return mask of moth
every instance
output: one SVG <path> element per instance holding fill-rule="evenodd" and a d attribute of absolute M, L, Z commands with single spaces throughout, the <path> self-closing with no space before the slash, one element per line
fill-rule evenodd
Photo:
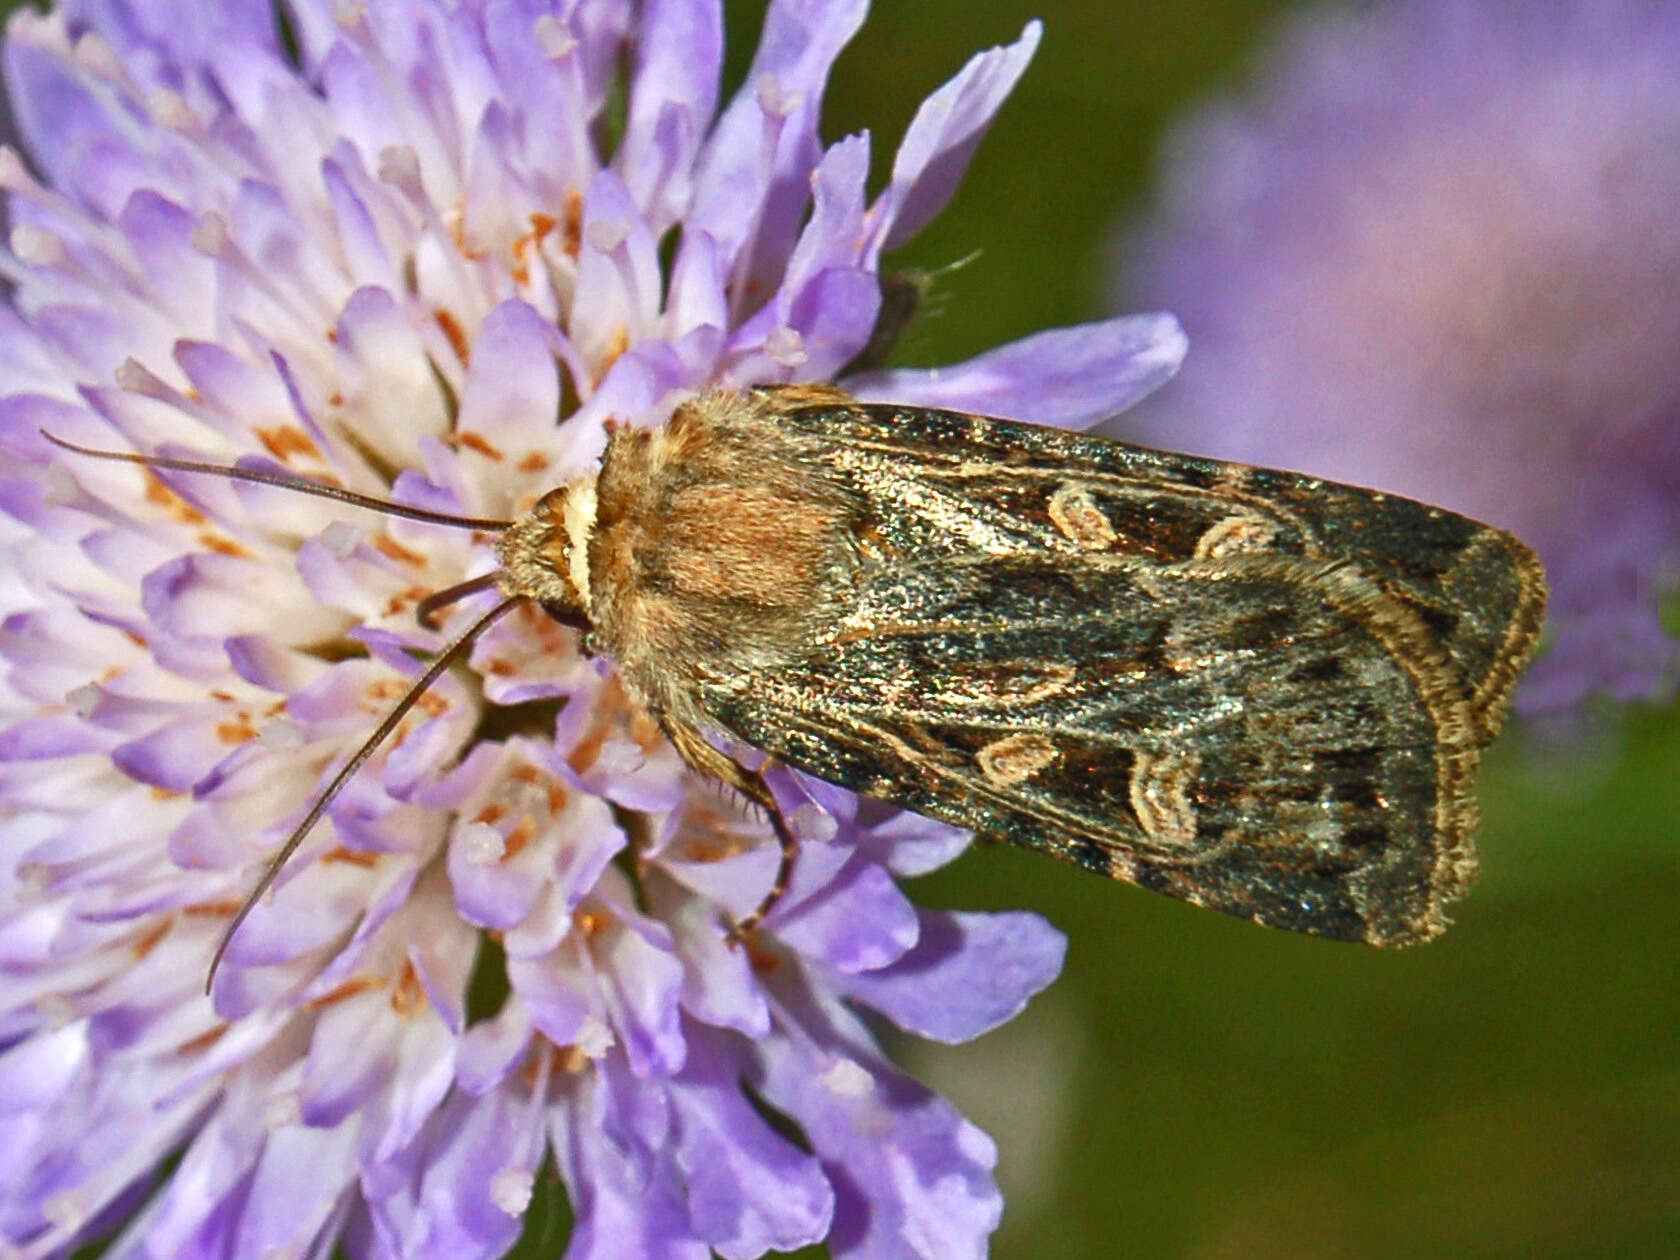
<path fill-rule="evenodd" d="M 554 489 L 512 522 L 441 516 L 262 470 L 61 446 L 165 469 L 217 472 L 498 534 L 499 569 L 426 599 L 420 615 L 494 588 L 502 599 L 441 654 L 317 800 L 226 931 L 221 948 L 338 791 L 424 691 L 496 617 L 529 600 L 584 634 L 585 650 L 604 653 L 689 766 L 736 789 L 767 811 L 783 850 L 775 884 L 733 934 L 751 931 L 786 889 L 798 841 L 763 776 L 721 749 L 733 742 L 850 789 L 1191 902 L 1278 928 L 1389 947 L 1433 938 L 1475 873 L 1473 782 L 1480 753 L 1501 728 L 1512 687 L 1536 646 L 1546 593 L 1536 556 L 1511 534 L 1419 502 L 1292 473 L 1151 450 L 1099 437 L 949 411 L 858 402 L 831 385 L 708 392 L 679 405 L 664 428 L 611 427 L 599 471 Z"/>

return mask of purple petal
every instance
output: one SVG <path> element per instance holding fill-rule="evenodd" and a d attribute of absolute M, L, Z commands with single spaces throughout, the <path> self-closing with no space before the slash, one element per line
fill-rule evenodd
<path fill-rule="evenodd" d="M 675 1122 L 677 1163 L 683 1169 L 691 1226 L 711 1247 L 730 1259 L 762 1256 L 767 1250 L 789 1250 L 817 1242 L 827 1233 L 835 1198 L 818 1161 L 772 1131 L 743 1095 L 739 1081 L 740 1070 L 722 1037 L 691 1031 L 689 1063 L 670 1094 Z"/>
<path fill-rule="evenodd" d="M 731 364 L 730 378 L 743 382 L 773 379 L 820 379 L 835 373 L 863 347 L 871 335 L 880 305 L 879 280 L 864 258 L 864 184 L 868 174 L 869 148 L 866 136 L 853 136 L 830 147 L 812 178 L 813 210 L 788 262 L 785 276 L 775 298 L 731 335 L 726 352 L 763 348 L 757 356 Z M 774 337 L 798 333 L 797 350 L 773 351 Z"/>
<path fill-rule="evenodd" d="M 469 1027 L 459 1041 L 456 1056 L 457 1079 L 462 1088 L 472 1095 L 484 1094 L 498 1084 L 522 1061 L 533 1026 L 524 1003 L 517 991 L 508 995 L 497 1015 Z"/>
<path fill-rule="evenodd" d="M 516 1239 L 520 1229 L 520 1217 L 506 1187 L 511 1175 L 515 1181 L 535 1175 L 542 1155 L 541 1110 L 519 1102 L 509 1092 L 499 1091 L 482 1101 L 459 1095 L 449 1101 L 434 1120 L 432 1137 L 421 1170 L 422 1180 L 403 1235 L 407 1254 L 458 1257 L 503 1255 Z"/>
<path fill-rule="evenodd" d="M 73 1023 L 56 1031 L 28 1038 L 0 1054 L 0 1115 L 12 1115 L 33 1110 L 68 1088 L 72 1080 L 86 1067 L 88 1059 L 87 1028 L 85 1024 Z"/>
<path fill-rule="evenodd" d="M 1066 938 L 1036 915 L 1025 912 L 989 914 L 920 910 L 920 935 L 914 948 L 889 967 L 839 978 L 839 989 L 882 1013 L 907 1032 L 949 1044 L 971 1040 L 1016 1016 L 1032 996 L 1049 985 L 1059 974 L 1066 948 Z"/>
<path fill-rule="evenodd" d="M 986 1255 L 986 1240 L 1001 1218 L 1002 1200 L 990 1173 L 996 1159 L 995 1143 L 943 1100 L 879 1060 L 859 1027 L 831 1008 L 829 1030 L 809 1007 L 800 1016 L 810 1040 L 774 1037 L 760 1046 L 766 1070 L 762 1088 L 766 1100 L 796 1120 L 817 1151 L 836 1194 L 835 1219 L 827 1243 L 836 1260 L 888 1258 L 910 1255 L 978 1259 Z"/>
<path fill-rule="evenodd" d="M 640 341 L 642 331 L 656 327 L 662 284 L 656 241 L 635 200 L 616 173 L 605 169 L 592 180 L 585 201 L 578 265 L 578 293 L 569 325 L 573 341 L 592 364 L 609 364 L 625 340 Z"/>
<path fill-rule="evenodd" d="M 1029 21 L 1017 43 L 975 55 L 956 76 L 921 104 L 896 154 L 890 183 L 875 207 L 884 236 L 879 247 L 886 251 L 900 246 L 943 209 L 959 183 L 978 144 L 1035 53 L 1042 32 L 1040 22 Z"/>
<path fill-rule="evenodd" d="M 113 742 L 111 735 L 94 728 L 75 715 L 53 715 L 18 721 L 0 732 L 0 761 L 24 761 L 60 758 L 108 749 Z"/>
<path fill-rule="evenodd" d="M 326 1006 L 318 1015 L 306 1062 L 299 1100 L 304 1123 L 329 1129 L 367 1102 L 370 1095 L 384 1084 L 396 1063 L 397 1049 L 388 1003 L 380 994 L 362 994 Z"/>
<path fill-rule="evenodd" d="M 1176 320 L 1167 314 L 1125 317 L 1042 332 L 1005 345 L 954 366 L 928 369 L 894 369 L 863 374 L 846 382 L 859 399 L 946 408 L 1058 427 L 1083 428 L 1118 413 L 1172 378 L 1189 345 Z"/>
<path fill-rule="evenodd" d="M 772 916 L 777 934 L 793 948 L 846 973 L 875 970 L 892 964 L 915 945 L 919 928 L 915 909 L 886 872 L 871 863 L 855 862 L 821 892 L 783 913 L 778 909 Z"/>
<path fill-rule="evenodd" d="M 229 747 L 217 734 L 214 721 L 194 717 L 165 724 L 141 738 L 123 744 L 113 750 L 112 761 L 126 774 L 137 781 L 170 791 L 190 792 L 229 751 Z"/>
<path fill-rule="evenodd" d="M 508 958 L 509 982 L 529 1011 L 533 1025 L 556 1045 L 571 1045 L 584 1038 L 588 1024 L 605 1027 L 604 1013 L 599 1008 L 600 998 L 591 969 L 585 963 L 576 940 L 566 939 L 549 955 L 535 959 L 526 959 L 510 954 Z"/>
<path fill-rule="evenodd" d="M 609 982 L 602 992 L 614 1026 L 622 1038 L 629 1066 L 638 1075 L 669 1075 L 681 1069 L 688 1048 L 681 1027 L 680 1002 L 683 968 L 675 956 L 648 943 L 638 933 L 621 926 L 610 930 L 604 943 L 597 941 L 595 949 L 603 977 Z"/>
<path fill-rule="evenodd" d="M 606 1089 L 598 1074 L 581 1082 L 573 1106 L 551 1113 L 551 1138 L 576 1218 L 566 1255 L 567 1260 L 618 1260 L 630 1256 L 652 1260 L 709 1260 L 712 1250 L 692 1233 L 687 1208 L 676 1192 L 680 1179 L 657 1152 L 636 1149 L 610 1139 L 605 1126 L 613 1119 L 605 1102 Z"/>
<path fill-rule="evenodd" d="M 560 407 L 560 384 L 553 355 L 552 325 L 524 301 L 499 303 L 486 317 L 474 342 L 457 422 L 457 432 L 471 434 L 484 445 L 470 445 L 461 458 L 501 465 L 482 470 L 491 474 L 491 485 L 512 489 L 513 465 L 526 456 L 545 453 L 553 444 Z M 505 503 L 484 504 L 487 510 L 504 511 Z"/>
<path fill-rule="evenodd" d="M 354 1141 L 356 1126 L 348 1123 L 330 1131 L 293 1123 L 270 1132 L 256 1166 L 247 1201 L 239 1219 L 238 1255 L 260 1255 L 304 1250 L 323 1225 L 343 1187 L 354 1175 Z"/>
<path fill-rule="evenodd" d="M 765 995 L 754 974 L 748 951 L 728 945 L 715 904 L 690 894 L 657 867 L 643 879 L 650 908 L 672 929 L 675 951 L 685 967 L 680 1001 L 685 1012 L 704 1023 L 734 1029 L 754 1039 L 767 1035 L 771 1021 Z"/>
<path fill-rule="evenodd" d="M 624 141 L 614 160 L 655 235 L 680 218 L 690 198 L 693 163 L 716 106 L 723 51 L 722 8 L 718 0 L 651 0 L 641 11 L 629 92 Z"/>
<path fill-rule="evenodd" d="M 742 278 L 749 283 L 772 280 L 780 269 L 809 196 L 807 178 L 817 156 L 815 116 L 830 65 L 861 24 L 868 6 L 861 0 L 773 0 L 765 19 L 763 35 L 745 82 L 714 127 L 699 160 L 694 203 L 685 221 L 685 232 L 698 229 L 714 238 L 721 263 L 735 271 L 745 256 L 757 256 Z"/>

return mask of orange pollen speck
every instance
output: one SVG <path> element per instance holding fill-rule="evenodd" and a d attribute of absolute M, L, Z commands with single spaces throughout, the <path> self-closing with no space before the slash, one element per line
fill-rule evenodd
<path fill-rule="evenodd" d="M 612 337 L 602 356 L 599 377 L 604 377 L 608 368 L 629 348 L 630 340 L 628 329 L 620 324 L 613 331 Z"/>
<path fill-rule="evenodd" d="M 220 1023 L 181 1043 L 177 1048 L 177 1053 L 186 1054 L 195 1053 L 212 1045 L 222 1037 L 230 1026 L 226 1023 Z"/>
<path fill-rule="evenodd" d="M 592 938 L 611 927 L 614 920 L 611 914 L 602 910 L 586 910 L 577 912 L 574 917 L 574 922 L 581 933 L 586 937 Z"/>
<path fill-rule="evenodd" d="M 408 1017 L 424 1005 L 425 995 L 415 970 L 411 964 L 406 963 L 390 995 L 390 1005 L 399 1016 Z"/>
<path fill-rule="evenodd" d="M 281 426 L 272 428 L 256 428 L 255 434 L 264 447 L 281 462 L 289 462 L 292 455 L 303 455 L 313 458 L 320 458 L 321 452 L 309 435 L 303 429 L 293 426 Z"/>
<path fill-rule="evenodd" d="M 319 860 L 324 863 L 343 863 L 365 868 L 377 867 L 380 859 L 378 854 L 352 850 L 340 846 L 323 853 Z"/>
<path fill-rule="evenodd" d="M 382 986 L 382 981 L 366 976 L 351 979 L 322 995 L 309 1001 L 304 1004 L 306 1010 L 317 1011 L 365 992 Z"/>
<path fill-rule="evenodd" d="M 431 592 L 425 588 L 410 586 L 392 595 L 387 601 L 384 607 L 385 615 L 390 616 L 395 614 L 425 598 Z"/>
<path fill-rule="evenodd" d="M 776 955 L 763 948 L 756 940 L 750 936 L 744 943 L 750 966 L 755 973 L 761 975 L 772 974 L 782 967 L 782 960 Z"/>
<path fill-rule="evenodd" d="M 417 567 L 424 566 L 427 562 L 425 556 L 406 547 L 392 539 L 388 535 L 380 534 L 373 539 L 373 546 L 383 554 L 402 563 Z"/>
<path fill-rule="evenodd" d="M 246 717 L 241 717 L 221 722 L 215 728 L 217 737 L 224 743 L 233 744 L 242 743 L 256 737 L 257 732 Z"/>
<path fill-rule="evenodd" d="M 148 501 L 166 508 L 173 517 L 183 523 L 195 525 L 203 524 L 207 518 L 162 481 L 151 471 L 147 469 L 145 494 Z"/>
<path fill-rule="evenodd" d="M 455 439 L 458 444 L 496 461 L 501 461 L 506 458 L 501 451 L 481 435 L 470 431 L 462 431 L 455 434 Z"/>
<path fill-rule="evenodd" d="M 470 348 L 466 333 L 458 321 L 450 311 L 440 307 L 433 310 L 433 320 L 449 342 L 462 364 L 466 364 L 469 358 Z"/>
<path fill-rule="evenodd" d="M 541 452 L 531 451 L 521 458 L 516 466 L 522 472 L 533 473 L 546 470 L 549 466 L 550 462 L 547 456 Z"/>
<path fill-rule="evenodd" d="M 536 828 L 535 822 L 527 816 L 520 819 L 505 838 L 503 860 L 513 857 L 526 846 L 535 834 Z"/>
<path fill-rule="evenodd" d="M 487 806 L 474 816 L 473 821 L 484 824 L 493 824 L 508 814 L 508 808 L 503 804 L 497 802 Z"/>
<path fill-rule="evenodd" d="M 253 553 L 237 543 L 220 535 L 206 531 L 197 536 L 201 546 L 210 551 L 238 558 L 247 559 L 254 558 Z"/>
<path fill-rule="evenodd" d="M 142 959 L 168 934 L 172 925 L 172 920 L 164 919 L 141 936 L 131 947 L 133 953 L 136 959 Z"/>
<path fill-rule="evenodd" d="M 583 212 L 583 195 L 577 188 L 567 188 L 564 194 L 563 203 L 563 216 L 560 223 L 562 234 L 561 248 L 565 254 L 574 259 L 578 257 L 581 251 Z"/>
<path fill-rule="evenodd" d="M 241 908 L 242 902 L 238 900 L 224 900 L 204 902 L 184 907 L 183 913 L 190 916 L 207 917 L 231 917 Z"/>

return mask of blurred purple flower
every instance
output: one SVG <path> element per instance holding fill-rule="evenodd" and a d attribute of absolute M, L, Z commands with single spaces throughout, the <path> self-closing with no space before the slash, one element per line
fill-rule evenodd
<path fill-rule="evenodd" d="M 1553 584 L 1546 651 L 1517 695 L 1520 710 L 1560 713 L 1592 691 L 1627 699 L 1668 696 L 1680 665 L 1680 645 L 1659 623 L 1659 607 L 1680 581 L 1680 52 L 1680 5 L 1668 0 L 1589 0 L 1538 7 L 1477 0 L 1419 0 L 1354 12 L 1318 11 L 1292 23 L 1254 93 L 1202 109 L 1173 137 L 1154 223 L 1126 238 L 1124 299 L 1161 302 L 1181 315 L 1194 348 L 1181 381 L 1128 421 L 1144 440 L 1391 489 L 1507 526 L 1538 548 Z"/>
<path fill-rule="evenodd" d="M 783 770 L 773 784 L 804 840 L 794 884 L 749 950 L 728 947 L 724 931 L 768 889 L 778 856 L 767 827 L 687 772 L 603 662 L 543 615 L 513 615 L 487 634 L 358 776 L 233 942 L 210 999 L 200 992 L 212 947 L 276 843 L 443 638 L 416 625 L 417 599 L 494 565 L 487 538 L 349 511 L 271 489 L 57 456 L 39 434 L 227 462 L 246 457 L 443 510 L 504 517 L 593 463 L 608 416 L 653 423 L 707 384 L 831 378 L 867 343 L 880 299 L 879 256 L 940 210 L 1038 41 L 1038 29 L 974 59 L 917 113 L 879 197 L 866 200 L 867 135 L 821 147 L 816 123 L 827 70 L 865 15 L 859 0 L 780 0 L 740 93 L 717 110 L 722 18 L 716 0 L 461 3 L 288 4 L 296 64 L 266 1 L 82 3 L 11 20 L 4 69 L 35 173 L 12 151 L 0 157 L 14 227 L 0 262 L 13 302 L 0 312 L 0 809 L 0 1253 L 54 1255 L 113 1230 L 112 1256 L 328 1255 L 472 1257 L 505 1251 L 549 1151 L 576 1213 L 569 1257 L 753 1255 L 825 1240 L 835 1256 L 979 1256 L 1000 1213 L 991 1140 L 888 1061 L 860 1007 L 917 1036 L 958 1042 L 1007 1020 L 1060 969 L 1063 939 L 1034 915 L 920 911 L 895 883 L 952 859 L 968 837 Z M 999 413 L 1033 417 L 1053 384 L 1056 421 L 1092 422 L 1170 376 L 1184 343 L 1171 319 L 1146 316 L 1055 332 L 955 367 L 852 381 L 909 403 L 972 395 Z M 485 607 L 470 600 L 449 614 L 457 631 Z"/>

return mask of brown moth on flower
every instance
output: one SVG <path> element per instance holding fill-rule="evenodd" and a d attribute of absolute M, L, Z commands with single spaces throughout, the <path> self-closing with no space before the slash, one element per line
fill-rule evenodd
<path fill-rule="evenodd" d="M 494 618 L 527 599 L 586 633 L 691 766 L 732 786 L 768 811 L 784 851 L 779 875 L 736 934 L 754 927 L 786 888 L 797 840 L 762 777 L 723 750 L 736 740 L 821 779 L 1195 903 L 1280 928 L 1391 947 L 1432 938 L 1475 873 L 1473 778 L 1480 752 L 1500 729 L 1511 687 L 1535 648 L 1546 592 L 1535 556 L 1512 535 L 1416 501 L 1288 473 L 1139 448 L 1108 439 L 954 412 L 857 402 L 835 387 L 816 385 L 708 393 L 680 405 L 664 428 L 613 427 L 598 472 L 553 490 L 515 522 L 453 520 L 466 527 L 499 530 L 500 570 L 426 600 L 421 615 L 494 584 L 505 598 L 440 655 L 278 852 L 254 894 L 259 896 L 337 791 L 420 694 Z M 375 508 L 381 504 L 278 474 L 219 470 Z M 115 454 L 156 467 L 218 472 L 190 462 Z"/>

